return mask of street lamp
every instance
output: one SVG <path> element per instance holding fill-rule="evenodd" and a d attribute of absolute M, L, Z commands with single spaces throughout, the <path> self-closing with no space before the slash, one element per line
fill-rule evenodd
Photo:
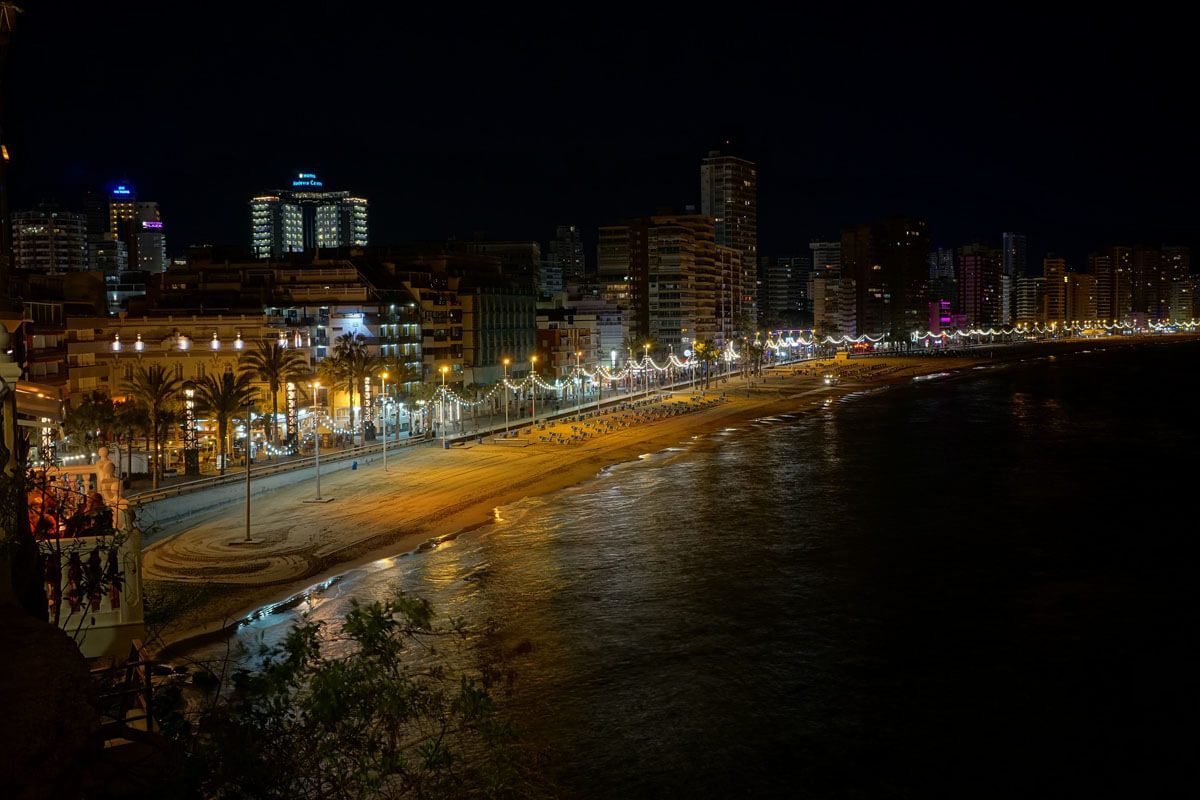
<path fill-rule="evenodd" d="M 383 407 L 381 415 L 381 426 L 383 442 L 383 469 L 387 473 L 387 432 L 386 427 L 387 411 L 386 407 L 387 393 L 386 381 L 389 375 L 386 371 L 381 374 L 381 390 Z"/>
<path fill-rule="evenodd" d="M 195 475 L 199 473 L 198 451 L 195 418 L 195 401 L 194 396 L 196 388 L 195 383 L 189 380 L 183 384 L 183 390 L 185 397 L 184 460 L 185 475 Z"/>
<path fill-rule="evenodd" d="M 314 408 L 313 415 L 314 437 L 314 448 L 316 488 L 315 498 L 301 501 L 305 503 L 328 503 L 334 498 L 322 498 L 320 490 L 320 475 L 319 452 L 320 435 L 319 426 L 319 390 L 322 386 L 318 381 L 310 384 L 313 391 L 313 398 Z"/>
<path fill-rule="evenodd" d="M 581 361 L 582 351 L 577 351 L 575 355 L 577 360 L 576 371 L 578 381 L 578 387 L 577 406 L 582 406 L 583 402 L 583 387 L 581 371 Z"/>
<path fill-rule="evenodd" d="M 651 343 L 647 342 L 643 344 L 644 350 L 644 356 L 642 364 L 645 371 L 645 375 L 646 395 L 649 396 L 650 392 L 650 372 L 648 364 L 648 351 Z"/>
<path fill-rule="evenodd" d="M 509 402 L 507 370 L 511 359 L 505 358 L 503 361 L 504 373 L 503 382 L 504 386 L 505 408 L 505 433 L 509 433 Z"/>
<path fill-rule="evenodd" d="M 536 366 L 537 356 L 533 355 L 531 358 L 531 411 L 532 418 L 531 423 L 531 431 L 536 422 L 536 390 L 537 386 L 536 379 Z"/>
<path fill-rule="evenodd" d="M 251 419 L 252 403 L 246 403 L 246 421 L 245 464 L 246 475 L 245 488 L 245 534 L 243 543 L 248 544 L 252 542 L 250 534 L 251 517 L 250 513 L 251 493 L 251 448 L 252 444 Z"/>
<path fill-rule="evenodd" d="M 446 407 L 445 403 L 446 395 L 446 374 L 449 368 L 448 366 L 442 366 L 440 370 L 442 377 L 442 389 L 440 401 L 440 405 L 443 445 L 443 449 L 447 448 L 446 435 Z"/>

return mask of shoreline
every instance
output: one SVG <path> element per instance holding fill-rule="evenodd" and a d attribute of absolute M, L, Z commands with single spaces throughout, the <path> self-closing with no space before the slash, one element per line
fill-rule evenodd
<path fill-rule="evenodd" d="M 221 639 L 246 619 L 287 604 L 297 604 L 315 589 L 328 587 L 348 574 L 377 563 L 414 555 L 490 523 L 499 508 L 527 498 L 550 495 L 602 477 L 607 469 L 753 419 L 786 414 L 805 416 L 844 396 L 911 382 L 914 377 L 944 372 L 960 378 L 977 373 L 976 366 L 1030 361 L 1030 350 L 1024 349 L 932 358 L 892 356 L 837 362 L 843 370 L 896 370 L 883 378 L 826 386 L 819 377 L 791 375 L 805 363 L 768 370 L 747 395 L 746 381 L 738 376 L 707 391 L 709 397 L 726 392 L 726 401 L 713 407 L 631 427 L 570 447 L 536 443 L 525 447 L 474 445 L 447 451 L 428 449 L 410 453 L 385 475 L 377 463 L 331 476 L 328 494 L 350 498 L 318 506 L 298 504 L 308 486 L 281 488 L 257 503 L 307 517 L 321 530 L 296 532 L 306 521 L 285 525 L 281 544 L 278 531 L 265 532 L 280 563 L 259 565 L 253 560 L 238 573 L 227 572 L 237 563 L 263 554 L 227 547 L 239 528 L 244 505 L 206 514 L 146 550 L 143 563 L 148 592 L 186 597 L 153 638 L 151 646 L 161 658 L 200 641 Z M 171 564 L 169 543 L 185 541 L 210 540 L 208 555 L 228 563 Z M 1185 339 L 1139 339 L 1066 342 L 1045 355 Z M 164 561 L 171 570 L 188 574 L 182 579 L 157 577 Z M 406 522 L 400 513 L 415 507 L 424 513 Z M 341 520 L 351 523 L 335 532 L 321 526 Z M 195 546 L 182 552 L 183 560 L 197 559 Z M 355 494 L 364 495 L 359 505 L 352 505 Z M 394 502 L 396 516 L 379 514 L 392 508 Z M 686 388 L 674 398 L 693 396 Z M 474 485 L 480 478 L 487 482 L 486 488 Z M 219 580 L 234 573 L 237 581 Z M 491 462 L 480 467 L 471 460 Z M 332 535 L 328 544 L 320 534 Z"/>

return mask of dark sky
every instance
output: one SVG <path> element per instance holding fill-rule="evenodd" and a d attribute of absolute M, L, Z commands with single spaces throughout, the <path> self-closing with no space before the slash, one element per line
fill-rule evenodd
<path fill-rule="evenodd" d="M 295 170 L 317 171 L 328 188 L 347 188 L 370 198 L 372 240 L 380 244 L 485 232 L 490 238 L 550 238 L 557 223 L 579 223 L 593 242 L 595 225 L 698 201 L 698 160 L 721 142 L 759 163 L 760 251 L 780 255 L 805 250 L 810 237 L 837 236 L 841 226 L 895 212 L 927 217 L 935 244 L 952 246 L 1014 228 L 1031 234 L 1031 259 L 1052 248 L 1074 259 L 1106 243 L 1197 243 L 1198 185 L 1194 35 L 1180 19 L 1023 16 L 973 7 L 950 17 L 915 10 L 913 3 L 883 13 L 852 3 L 847 11 L 755 11 L 752 5 L 724 6 L 727 17 L 707 17 L 698 6 L 582 6 L 555 14 L 440 3 L 432 10 L 394 2 L 377 11 L 365 3 L 88 3 L 27 0 L 9 56 L 7 121 L 14 209 L 48 198 L 79 209 L 83 190 L 124 179 L 161 204 L 173 253 L 194 242 L 246 242 L 249 196 L 285 184 Z"/>

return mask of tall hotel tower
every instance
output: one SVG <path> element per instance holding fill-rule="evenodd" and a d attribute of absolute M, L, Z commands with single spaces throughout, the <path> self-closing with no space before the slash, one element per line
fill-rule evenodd
<path fill-rule="evenodd" d="M 292 182 L 292 188 L 253 198 L 250 204 L 252 247 L 257 258 L 280 258 L 289 253 L 324 248 L 368 245 L 367 200 L 344 191 L 324 191 L 322 183 L 314 173 L 300 172 Z"/>
<path fill-rule="evenodd" d="M 754 162 L 711 150 L 701 163 L 701 212 L 714 219 L 716 244 L 732 248 L 740 254 L 742 277 L 742 308 L 756 312 L 757 257 L 757 171 Z"/>

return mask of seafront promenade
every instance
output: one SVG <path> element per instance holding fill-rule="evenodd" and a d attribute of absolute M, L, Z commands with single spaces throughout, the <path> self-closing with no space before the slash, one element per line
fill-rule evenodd
<path fill-rule="evenodd" d="M 916 377 L 967 370 L 988 360 L 982 352 L 958 358 L 895 357 L 795 363 L 772 369 L 751 380 L 738 376 L 708 386 L 689 386 L 622 401 L 598 413 L 590 408 L 504 438 L 473 438 L 444 450 L 441 446 L 407 448 L 389 455 L 387 471 L 378 459 L 322 476 L 321 495 L 331 501 L 313 504 L 315 485 L 304 479 L 251 499 L 251 545 L 235 545 L 245 534 L 245 503 L 234 501 L 167 525 L 152 534 L 144 556 L 144 574 L 152 615 L 157 601 L 163 643 L 219 630 L 259 608 L 303 593 L 307 588 L 357 566 L 431 546 L 442 538 L 489 521 L 502 506 L 530 496 L 547 494 L 594 478 L 606 467 L 759 418 L 783 414 L 802 415 L 830 406 L 836 398 L 880 385 L 910 382 Z M 1055 351 L 1078 349 L 1083 343 Z"/>
<path fill-rule="evenodd" d="M 508 439 L 472 441 L 450 448 L 409 448 L 390 456 L 386 473 L 381 460 L 322 476 L 321 495 L 328 503 L 303 503 L 315 496 L 312 481 L 303 481 L 251 499 L 251 537 L 259 543 L 241 546 L 234 544 L 244 537 L 244 503 L 233 503 L 166 526 L 144 553 L 144 573 L 151 599 L 178 604 L 162 633 L 163 642 L 219 630 L 264 604 L 281 601 L 326 578 L 359 565 L 416 549 L 492 518 L 499 507 L 528 496 L 550 493 L 591 479 L 608 466 L 759 417 L 818 410 L 834 398 L 869 386 L 975 363 L 969 360 L 900 358 L 883 361 L 787 365 L 750 380 L 737 376 L 728 380 L 625 401 L 600 413 L 590 410 L 535 427 Z M 840 372 L 848 377 L 831 386 L 823 376 Z"/>

